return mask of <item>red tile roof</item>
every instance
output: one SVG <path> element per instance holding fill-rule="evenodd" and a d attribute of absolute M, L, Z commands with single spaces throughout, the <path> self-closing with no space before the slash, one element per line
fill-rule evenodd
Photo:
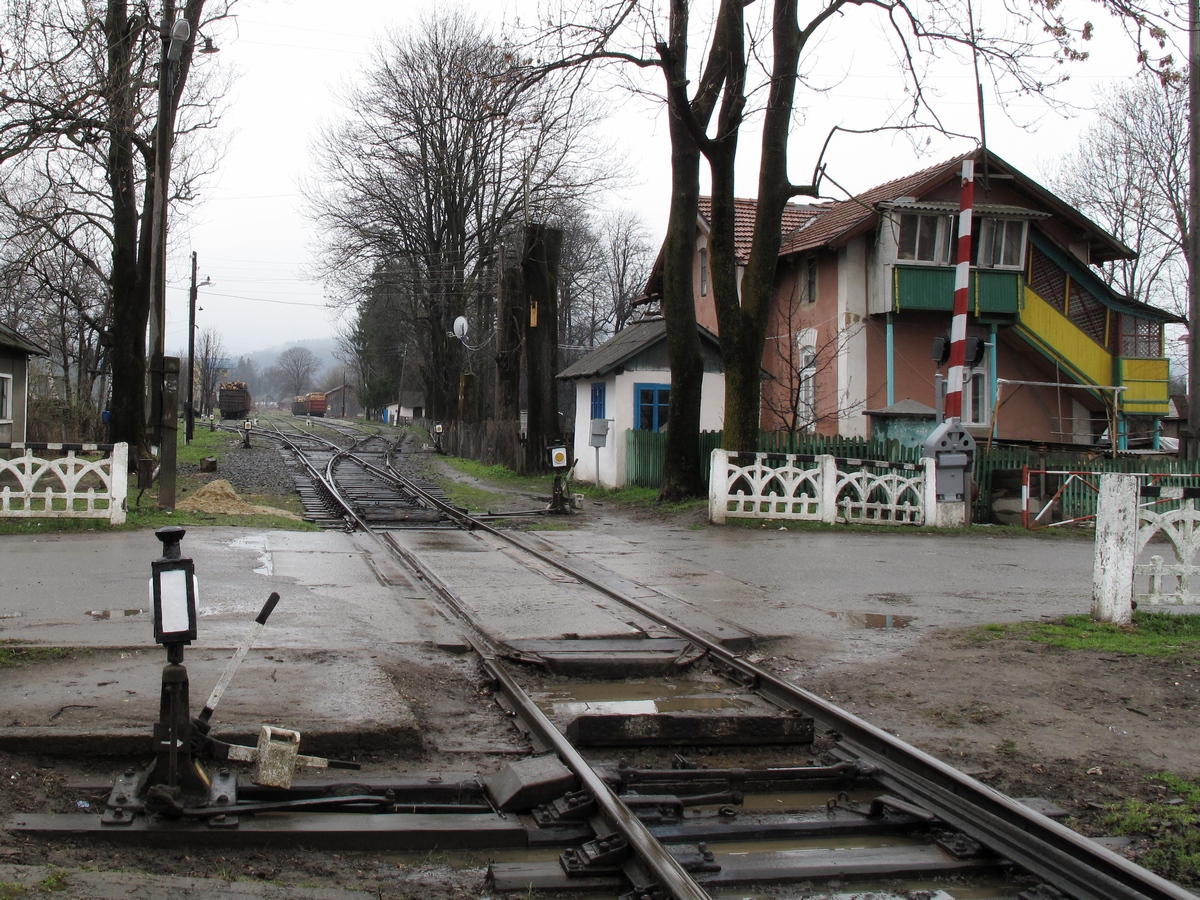
<path fill-rule="evenodd" d="M 748 261 L 756 215 L 756 200 L 735 197 L 735 252 L 739 263 L 744 264 Z M 826 207 L 822 206 L 789 203 L 784 209 L 781 225 L 781 232 L 785 240 L 793 232 L 823 213 Z M 701 196 L 699 200 L 699 214 L 706 226 L 711 220 L 711 197 Z"/>
<path fill-rule="evenodd" d="M 964 158 L 975 155 L 973 151 L 931 167 L 877 186 L 848 199 L 830 204 L 822 215 L 794 233 L 786 236 L 779 255 L 805 251 L 828 245 L 837 246 L 874 225 L 878 214 L 877 204 L 907 196 L 914 196 L 955 175 L 960 169 Z"/>

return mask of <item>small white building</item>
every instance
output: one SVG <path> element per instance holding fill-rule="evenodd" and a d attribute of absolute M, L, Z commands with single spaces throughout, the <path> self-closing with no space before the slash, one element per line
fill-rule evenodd
<path fill-rule="evenodd" d="M 26 440 L 27 424 L 29 361 L 30 356 L 47 356 L 47 351 L 39 345 L 0 323 L 0 443 L 19 442 Z"/>
<path fill-rule="evenodd" d="M 558 379 L 576 382 L 576 412 L 574 430 L 575 479 L 618 488 L 626 484 L 626 432 L 630 430 L 665 431 L 671 379 L 665 324 L 660 316 L 630 324 L 603 345 L 558 374 Z M 718 340 L 713 333 L 698 325 L 704 364 L 701 409 L 701 430 L 720 430 L 723 426 L 724 396 L 724 373 Z"/>

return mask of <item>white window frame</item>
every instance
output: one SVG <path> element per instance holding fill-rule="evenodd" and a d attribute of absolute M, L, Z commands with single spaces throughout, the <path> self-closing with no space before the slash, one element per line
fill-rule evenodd
<path fill-rule="evenodd" d="M 989 216 L 980 216 L 972 229 L 978 232 L 978 243 L 974 264 L 979 267 L 1018 270 L 1023 268 L 1025 255 L 1025 247 L 1028 225 L 1026 220 Z M 1000 244 L 997 250 L 997 238 Z M 1001 261 L 995 262 L 998 257 Z"/>
<path fill-rule="evenodd" d="M 946 266 L 955 264 L 955 234 L 956 216 L 946 213 L 918 212 L 900 212 L 896 220 L 896 261 L 904 264 Z M 906 221 L 915 222 L 916 229 L 911 256 L 904 256 L 905 249 L 901 243 Z M 933 232 L 931 237 L 928 230 L 932 225 Z M 922 240 L 923 228 L 926 240 Z"/>
<path fill-rule="evenodd" d="M 814 329 L 804 329 L 796 334 L 797 349 L 796 370 L 798 380 L 795 411 L 798 421 L 806 427 L 815 426 L 817 418 L 816 376 L 817 362 L 816 334 Z"/>
<path fill-rule="evenodd" d="M 11 423 L 13 420 L 13 393 L 14 379 L 12 375 L 8 374 L 0 374 L 0 423 Z"/>
<path fill-rule="evenodd" d="M 986 426 L 990 424 L 991 418 L 992 394 L 989 362 L 985 352 L 985 358 L 978 366 L 963 369 L 962 424 L 969 426 Z M 982 402 L 982 409 L 977 409 L 976 393 Z"/>

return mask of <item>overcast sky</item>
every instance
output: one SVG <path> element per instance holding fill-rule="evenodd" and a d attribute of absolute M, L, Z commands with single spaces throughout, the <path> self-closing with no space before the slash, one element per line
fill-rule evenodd
<path fill-rule="evenodd" d="M 309 144 L 319 126 L 338 118 L 336 91 L 362 71 L 383 28 L 408 28 L 430 4 L 408 0 L 247 0 L 238 6 L 238 24 L 219 40 L 220 53 L 211 61 L 238 73 L 221 127 L 230 141 L 223 162 L 184 221 L 171 221 L 166 345 L 169 353 L 186 346 L 190 253 L 198 253 L 200 281 L 210 278 L 214 284 L 199 289 L 198 328 L 216 326 L 231 356 L 305 339 L 333 336 L 337 323 L 326 308 L 322 288 L 304 276 L 316 246 L 298 187 L 310 170 Z M 829 126 L 870 127 L 884 111 L 903 103 L 902 85 L 868 33 L 842 25 L 811 54 L 811 77 L 830 86 L 828 93 L 797 95 L 804 122 L 792 133 L 791 180 L 807 181 Z M 1010 108 L 1030 129 L 1015 128 L 993 104 L 987 118 L 989 148 L 1033 176 L 1044 180 L 1057 159 L 1071 149 L 1090 116 L 1086 111 L 1098 86 L 1133 72 L 1133 54 L 1114 22 L 1097 17 L 1098 35 L 1090 61 L 1073 69 L 1072 83 L 1060 94 L 1082 110 L 1073 118 L 1062 118 L 1034 97 L 1020 100 Z M 606 98 L 614 110 L 606 136 L 620 147 L 620 164 L 628 169 L 628 185 L 600 199 L 604 206 L 635 208 L 661 239 L 670 194 L 665 119 L 652 104 L 614 90 Z M 907 137 L 839 137 L 828 158 L 830 179 L 847 189 L 857 191 L 924 167 L 970 148 L 970 142 L 937 139 L 919 155 Z M 973 135 L 979 130 L 970 65 L 945 62 L 931 80 L 948 128 Z M 461 8 L 492 23 L 529 9 L 532 0 L 460 0 Z M 743 136 L 738 194 L 753 197 L 755 141 Z M 830 196 L 842 196 L 833 183 L 825 184 Z"/>

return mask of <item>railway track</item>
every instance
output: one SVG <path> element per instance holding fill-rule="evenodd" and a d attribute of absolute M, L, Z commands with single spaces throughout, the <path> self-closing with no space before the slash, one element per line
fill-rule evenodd
<path fill-rule="evenodd" d="M 527 756 L 479 779 L 434 772 L 334 789 L 319 782 L 278 790 L 222 781 L 227 801 L 103 835 L 113 841 L 178 840 L 181 830 L 198 842 L 418 850 L 426 848 L 542 851 L 543 858 L 493 861 L 488 874 L 495 893 L 691 900 L 769 889 L 788 897 L 828 897 L 830 880 L 887 897 L 1121 900 L 1195 900 L 1192 895 L 1056 822 L 1053 808 L 1007 797 L 813 694 L 753 664 L 745 657 L 754 637 L 733 624 L 572 558 L 531 534 L 515 534 L 467 514 L 400 469 L 389 440 L 341 425 L 350 434 L 342 441 L 279 432 L 279 438 L 299 448 L 331 526 L 359 529 L 418 576 L 475 655 L 491 690 L 527 743 Z M 59 826 L 77 837 L 105 832 L 95 816 Z M 120 808 L 115 787 L 108 811 Z"/>
<path fill-rule="evenodd" d="M 469 541 L 521 562 L 522 570 L 570 583 L 572 592 L 592 594 L 580 607 L 619 605 L 633 634 L 593 634 L 549 642 L 502 635 L 447 573 L 455 568 L 428 563 L 419 543 L 385 535 L 383 541 L 424 578 L 466 631 L 482 666 L 537 750 L 551 751 L 568 766 L 583 791 L 532 811 L 540 824 L 587 823 L 586 836 L 554 863 L 492 865 L 492 881 L 501 890 L 631 887 L 630 897 L 704 898 L 712 886 L 870 876 L 883 879 L 941 873 L 950 883 L 965 874 L 985 874 L 1022 887 L 1020 898 L 1076 898 L 1084 900 L 1194 897 L 1027 805 L 1007 797 L 820 698 L 757 667 L 735 651 L 743 638 L 725 622 L 691 627 L 659 602 L 638 598 L 606 572 L 588 571 L 549 548 L 468 516 L 393 467 L 389 454 L 383 462 L 389 483 L 469 533 Z M 689 747 L 771 742 L 779 749 L 814 739 L 826 742 L 827 766 L 771 766 L 728 770 L 631 767 L 593 766 L 578 744 L 630 751 L 646 744 Z M 579 715 L 569 721 L 553 720 L 556 704 L 510 667 L 513 659 L 563 675 L 615 679 L 619 689 L 605 693 L 590 679 L 588 696 L 611 696 L 616 713 Z M 643 694 L 670 698 L 688 666 L 722 674 L 719 690 L 709 685 L 691 700 L 692 712 L 737 692 L 738 713 L 666 715 L 657 701 L 653 714 L 621 712 L 625 676 L 641 671 Z M 793 793 L 810 787 L 830 793 L 825 802 L 772 817 L 762 810 L 741 816 L 733 800 L 784 790 Z M 843 838 L 849 832 L 885 842 L 863 853 L 827 850 L 798 865 L 793 841 Z M 761 851 L 720 851 L 730 841 L 760 840 Z M 571 687 L 555 683 L 557 695 L 572 695 Z M 914 843 L 888 843 L 898 833 Z"/>

